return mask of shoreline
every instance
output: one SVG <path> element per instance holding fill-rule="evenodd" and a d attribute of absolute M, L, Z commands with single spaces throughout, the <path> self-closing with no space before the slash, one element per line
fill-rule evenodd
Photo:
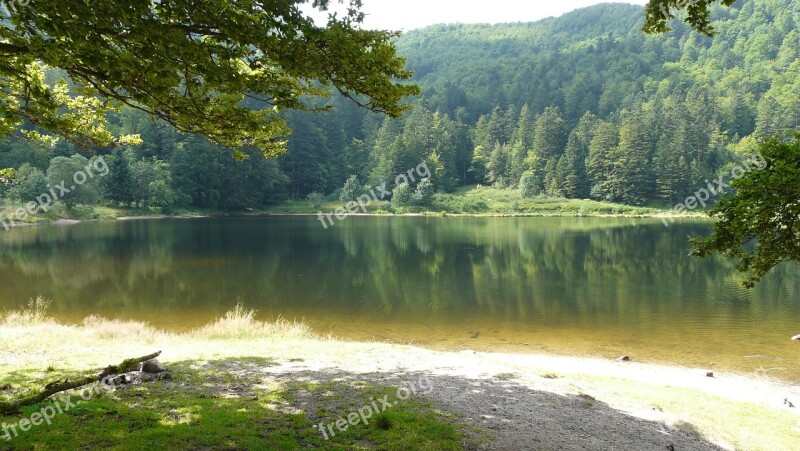
<path fill-rule="evenodd" d="M 21 223 L 8 224 L 6 230 L 39 226 L 70 226 L 85 223 L 100 222 L 123 221 L 149 220 L 154 219 L 194 219 L 214 217 L 218 215 L 193 215 L 189 214 L 187 215 L 155 215 L 123 216 L 112 218 L 83 219 L 60 218 L 53 220 L 44 220 L 33 223 Z M 219 215 L 221 217 L 225 215 Z"/>
<path fill-rule="evenodd" d="M 444 217 L 467 218 L 620 218 L 643 219 L 671 219 L 675 220 L 684 219 L 706 219 L 713 221 L 708 215 L 700 213 L 688 215 L 641 214 L 631 214 L 627 213 L 613 214 L 596 214 L 590 213 L 586 214 L 552 213 L 521 213 L 517 214 L 503 213 L 444 213 L 432 212 L 408 213 L 355 213 L 343 215 L 347 217 Z M 286 216 L 317 217 L 319 213 L 267 212 L 266 213 L 246 214 L 241 216 Z M 222 216 L 238 216 L 236 215 L 219 215 Z"/>
<path fill-rule="evenodd" d="M 706 369 L 565 355 L 433 350 L 411 345 L 373 342 L 343 341 L 315 334 L 307 325 L 285 321 L 259 322 L 246 314 L 230 314 L 206 326 L 184 333 L 165 332 L 138 322 L 89 317 L 79 325 L 60 324 L 50 319 L 30 321 L 23 311 L 0 319 L 0 384 L 13 384 L 12 397 L 37 386 L 35 382 L 74 376 L 129 357 L 163 350 L 160 361 L 179 372 L 176 377 L 193 379 L 201 374 L 214 374 L 213 390 L 225 391 L 236 385 L 249 394 L 261 387 L 305 381 L 321 384 L 342 383 L 380 387 L 400 387 L 426 376 L 434 386 L 424 399 L 465 425 L 467 431 L 483 430 L 472 438 L 479 441 L 482 433 L 492 435 L 490 444 L 467 449 L 518 449 L 540 441 L 547 448 L 576 449 L 601 449 L 606 438 L 618 446 L 634 446 L 638 449 L 659 449 L 674 443 L 676 449 L 784 449 L 800 440 L 800 411 L 785 406 L 784 399 L 800 404 L 800 384 L 721 371 L 708 378 Z M 316 400 L 292 408 L 306 413 L 310 422 L 330 421 L 332 414 L 315 412 Z M 194 395 L 184 385 L 168 389 L 181 403 L 192 404 Z M 763 424 L 771 424 L 775 431 L 768 437 L 763 434 Z M 43 371 L 48 364 L 56 372 Z"/>
<path fill-rule="evenodd" d="M 615 218 L 636 219 L 658 219 L 671 224 L 677 220 L 700 220 L 715 221 L 702 213 L 680 215 L 650 214 L 631 214 L 627 213 L 613 214 L 605 214 L 535 213 L 521 213 L 517 214 L 501 213 L 453 213 L 419 212 L 417 213 L 352 213 L 344 214 L 345 218 L 356 217 L 379 217 L 383 218 L 400 217 L 467 218 L 592 218 L 611 219 Z M 5 230 L 38 226 L 69 226 L 83 223 L 98 222 L 150 220 L 167 219 L 192 219 L 215 218 L 256 217 L 317 217 L 319 213 L 305 213 L 261 211 L 257 212 L 245 212 L 227 213 L 166 215 L 162 214 L 122 216 L 112 218 L 82 219 L 60 218 L 52 220 L 43 220 L 31 223 L 27 222 L 23 223 L 6 224 Z"/>

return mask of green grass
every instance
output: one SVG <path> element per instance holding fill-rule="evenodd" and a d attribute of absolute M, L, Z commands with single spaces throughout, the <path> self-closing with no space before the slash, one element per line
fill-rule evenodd
<path fill-rule="evenodd" d="M 108 449 L 129 450 L 152 449 L 186 450 L 193 449 L 334 449 L 436 450 L 461 449 L 464 439 L 461 428 L 451 416 L 435 410 L 422 397 L 401 402 L 382 413 L 381 420 L 351 426 L 326 440 L 314 425 L 331 423 L 378 398 L 396 393 L 396 386 L 377 385 L 338 375 L 332 380 L 323 380 L 324 372 L 314 377 L 272 379 L 263 372 L 279 359 L 300 362 L 296 355 L 312 355 L 329 340 L 315 336 L 306 325 L 287 321 L 263 322 L 255 320 L 255 313 L 239 304 L 223 317 L 205 327 L 181 335 L 156 330 L 142 323 L 89 317 L 80 325 L 62 325 L 46 317 L 47 301 L 37 297 L 25 310 L 0 315 L 0 400 L 16 398 L 39 389 L 48 382 L 85 375 L 112 363 L 160 349 L 165 351 L 161 358 L 173 375 L 174 379 L 104 391 L 52 419 L 52 424 L 37 425 L 6 442 L 0 436 L 0 449 Z M 48 401 L 9 415 L 0 415 L 0 424 L 15 425 L 52 403 Z M 74 401 L 80 399 L 77 392 L 68 392 Z"/>
<path fill-rule="evenodd" d="M 648 207 L 641 207 L 597 201 L 546 197 L 523 198 L 518 190 L 471 185 L 460 188 L 449 194 L 437 194 L 431 206 L 427 208 L 406 208 L 396 209 L 386 202 L 371 205 L 367 207 L 371 214 L 406 214 L 410 213 L 423 214 L 514 216 L 654 216 L 665 213 L 663 209 Z M 331 212 L 343 206 L 343 202 L 331 201 L 326 202 L 315 208 L 306 200 L 296 200 L 283 203 L 266 209 L 266 213 L 279 214 L 315 214 L 320 211 Z"/>
<path fill-rule="evenodd" d="M 61 219 L 78 220 L 111 220 L 122 217 L 159 216 L 166 214 L 162 210 L 155 208 L 124 208 L 105 206 L 93 206 L 77 205 L 70 209 L 60 203 L 56 203 L 50 206 L 46 212 L 38 212 L 33 215 L 18 216 L 16 211 L 24 205 L 6 200 L 0 200 L 0 218 L 5 218 L 7 223 L 10 218 L 16 223 L 44 224 Z M 170 215 L 197 216 L 221 214 L 220 210 L 212 209 L 186 208 L 174 208 L 169 213 Z"/>
<path fill-rule="evenodd" d="M 368 213 L 375 215 L 409 214 L 483 216 L 613 216 L 646 217 L 674 214 L 669 207 L 653 201 L 647 206 L 633 206 L 599 201 L 545 197 L 523 198 L 518 190 L 489 187 L 478 185 L 459 187 L 452 193 L 436 195 L 432 204 L 427 208 L 413 207 L 393 208 L 390 202 L 382 201 L 367 206 Z M 32 223 L 46 223 L 60 219 L 89 220 L 107 220 L 122 217 L 159 216 L 164 214 L 161 210 L 153 208 L 122 208 L 103 206 L 90 207 L 79 206 L 69 209 L 60 204 L 54 204 L 48 212 L 28 217 L 25 222 Z M 344 206 L 343 202 L 330 200 L 314 206 L 307 200 L 287 200 L 277 205 L 237 212 L 224 212 L 216 209 L 182 208 L 171 209 L 169 215 L 188 216 L 221 215 L 229 214 L 240 215 L 292 214 L 301 215 L 314 215 L 319 212 L 330 213 Z M 15 210 L 21 206 L 10 202 L 0 203 L 0 217 L 14 217 Z M 705 216 L 700 210 L 680 216 Z"/>
<path fill-rule="evenodd" d="M 658 214 L 660 210 L 650 208 L 629 206 L 620 204 L 583 200 L 546 197 L 523 198 L 518 190 L 479 186 L 462 187 L 452 194 L 437 194 L 433 207 L 433 211 L 445 211 L 449 213 L 488 213 L 504 215 L 565 216 L 626 215 L 636 216 L 653 215 Z"/>
<path fill-rule="evenodd" d="M 370 400 L 394 392 L 394 388 L 369 385 L 348 388 L 348 405 L 325 397 L 326 392 L 343 390 L 344 382 L 327 384 L 291 383 L 261 388 L 244 396 L 230 395 L 220 389 L 242 381 L 225 372 L 225 365 L 220 361 L 212 375 L 204 374 L 188 361 L 169 365 L 175 376 L 174 380 L 122 388 L 99 395 L 53 418 L 51 425 L 41 424 L 5 443 L 15 449 L 84 449 L 89 448 L 126 450 L 159 449 L 181 450 L 196 449 L 263 449 L 288 450 L 304 448 L 329 449 L 352 449 L 433 450 L 460 449 L 461 434 L 448 417 L 432 409 L 424 400 L 411 400 L 397 405 L 382 414 L 389 427 L 382 427 L 378 421 L 355 425 L 326 439 L 315 426 L 321 422 L 330 423 L 361 406 L 369 405 Z M 317 412 L 292 411 L 298 392 L 322 400 Z M 28 418 L 43 407 L 39 405 L 24 409 L 21 414 L 11 417 L 0 417 L 0 421 L 9 423 L 21 418 Z M 265 359 L 237 359 L 237 363 L 248 362 L 257 367 L 265 367 L 271 363 Z"/>

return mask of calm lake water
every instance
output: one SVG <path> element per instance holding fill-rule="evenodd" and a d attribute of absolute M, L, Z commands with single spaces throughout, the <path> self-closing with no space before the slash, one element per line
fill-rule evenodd
<path fill-rule="evenodd" d="M 52 313 L 61 320 L 75 322 L 92 313 L 118 318 L 143 320 L 163 329 L 185 330 L 207 323 L 241 301 L 266 320 L 279 316 L 306 321 L 317 331 L 344 338 L 412 343 L 438 349 L 560 353 L 615 358 L 625 353 L 638 361 L 661 362 L 751 373 L 762 367 L 770 376 L 800 381 L 800 344 L 789 342 L 789 337 L 800 332 L 800 267 L 794 263 L 781 266 L 753 291 L 743 288 L 731 262 L 718 258 L 704 260 L 688 257 L 688 236 L 708 233 L 708 222 L 680 222 L 666 228 L 659 220 L 588 218 L 350 218 L 325 231 L 314 217 L 256 217 L 127 221 L 25 228 L 0 233 L 0 309 L 16 309 L 39 294 L 53 299 Z"/>

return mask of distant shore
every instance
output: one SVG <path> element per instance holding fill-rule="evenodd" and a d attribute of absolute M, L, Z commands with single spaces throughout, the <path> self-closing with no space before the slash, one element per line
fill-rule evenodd
<path fill-rule="evenodd" d="M 41 218 L 36 222 L 16 222 L 6 225 L 9 229 L 14 228 L 20 228 L 45 225 L 60 226 L 69 226 L 89 222 L 120 221 L 150 220 L 153 219 L 185 219 L 208 218 L 216 215 L 190 214 L 170 215 L 158 214 L 148 215 L 125 216 L 90 219 L 56 218 L 57 219 Z M 6 227 L 0 226 L 0 232 Z"/>
<path fill-rule="evenodd" d="M 152 219 L 221 217 L 230 216 L 314 216 L 327 215 L 345 217 L 374 216 L 389 217 L 584 217 L 609 218 L 654 218 L 669 223 L 677 219 L 708 219 L 707 213 L 701 210 L 678 212 L 663 206 L 635 206 L 584 199 L 569 199 L 544 197 L 522 198 L 517 190 L 476 186 L 467 186 L 448 194 L 438 194 L 429 207 L 395 207 L 389 202 L 380 202 L 363 209 L 346 211 L 343 202 L 336 200 L 327 200 L 315 205 L 307 200 L 290 200 L 268 207 L 238 211 L 225 211 L 209 209 L 176 209 L 174 214 L 166 214 L 157 210 L 102 207 L 68 210 L 63 208 L 47 217 L 36 217 L 36 221 L 29 221 L 14 224 L 14 226 L 27 226 L 39 224 L 69 225 L 82 221 L 120 220 L 124 221 Z"/>
<path fill-rule="evenodd" d="M 562 213 L 447 213 L 427 211 L 423 212 L 403 213 L 380 212 L 376 213 L 346 213 L 344 217 L 439 217 L 472 218 L 553 218 L 561 217 L 568 218 L 584 217 L 589 218 L 640 218 L 659 219 L 666 222 L 671 223 L 678 219 L 711 220 L 707 215 L 698 213 L 691 214 L 671 215 L 660 213 L 649 213 L 642 214 L 620 213 L 615 214 L 607 213 L 574 214 Z M 203 214 L 187 214 L 169 215 L 161 214 L 126 216 L 92 219 L 75 219 L 67 218 L 49 219 L 43 218 L 35 223 L 21 222 L 6 225 L 9 229 L 48 225 L 57 226 L 69 226 L 89 222 L 130 221 L 168 219 L 194 219 L 218 217 L 318 217 L 320 213 L 302 212 L 295 212 L 268 210 L 269 211 L 222 212 Z M 0 227 L 1 232 L 4 227 Z"/>

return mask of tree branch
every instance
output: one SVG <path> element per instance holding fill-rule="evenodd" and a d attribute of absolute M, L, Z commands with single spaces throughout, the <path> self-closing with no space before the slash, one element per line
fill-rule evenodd
<path fill-rule="evenodd" d="M 127 372 L 139 364 L 157 357 L 161 354 L 161 350 L 157 352 L 146 356 L 137 358 L 127 359 L 120 364 L 115 366 L 109 366 L 97 375 L 86 376 L 72 382 L 66 380 L 63 382 L 57 381 L 46 385 L 44 389 L 37 394 L 14 400 L 0 402 L 0 413 L 12 413 L 18 411 L 19 408 L 36 404 L 56 394 L 64 391 L 81 387 L 101 380 L 107 376 Z"/>
<path fill-rule="evenodd" d="M 28 48 L 8 43 L 0 42 L 0 54 L 9 55 L 18 55 L 23 54 L 28 52 Z"/>

